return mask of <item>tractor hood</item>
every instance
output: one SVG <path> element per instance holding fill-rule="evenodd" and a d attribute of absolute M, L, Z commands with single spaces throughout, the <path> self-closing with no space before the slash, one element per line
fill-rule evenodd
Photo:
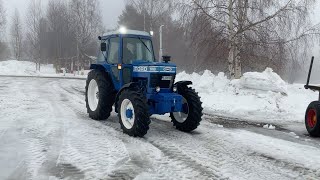
<path fill-rule="evenodd" d="M 133 67 L 133 72 L 136 73 L 146 72 L 149 73 L 176 73 L 176 65 L 172 63 L 167 63 L 155 62 L 137 61 L 135 61 L 132 63 Z"/>

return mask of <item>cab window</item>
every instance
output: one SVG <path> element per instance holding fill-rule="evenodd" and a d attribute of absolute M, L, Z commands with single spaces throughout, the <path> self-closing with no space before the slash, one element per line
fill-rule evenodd
<path fill-rule="evenodd" d="M 99 49 L 97 60 L 98 63 L 102 63 L 106 61 L 106 59 L 108 48 L 106 51 L 102 51 Z M 109 41 L 105 41 L 107 47 L 108 47 Z"/>
<path fill-rule="evenodd" d="M 124 38 L 123 41 L 123 63 L 126 64 L 133 64 L 131 63 L 135 60 L 141 60 L 150 62 L 154 62 L 155 61 L 153 51 L 152 44 L 151 40 L 147 39 L 137 38 Z"/>
<path fill-rule="evenodd" d="M 117 38 L 110 38 L 109 43 L 109 50 L 108 57 L 107 59 L 108 63 L 112 64 L 116 64 L 118 63 L 119 53 L 119 37 L 115 37 Z"/>

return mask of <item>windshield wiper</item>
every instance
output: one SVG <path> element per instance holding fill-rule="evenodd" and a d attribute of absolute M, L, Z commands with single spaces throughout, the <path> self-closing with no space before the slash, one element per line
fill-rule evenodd
<path fill-rule="evenodd" d="M 141 38 L 139 37 L 138 39 L 140 40 L 150 53 L 152 54 L 152 52 L 151 51 Z"/>

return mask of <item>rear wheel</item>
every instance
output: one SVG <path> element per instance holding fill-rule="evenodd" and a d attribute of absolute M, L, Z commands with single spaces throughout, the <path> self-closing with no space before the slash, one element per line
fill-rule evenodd
<path fill-rule="evenodd" d="M 108 75 L 104 72 L 96 70 L 92 70 L 88 75 L 88 77 L 86 83 L 86 102 L 87 112 L 89 113 L 89 117 L 96 120 L 103 120 L 107 119 L 110 115 L 115 99 L 115 91 L 113 85 L 108 77 Z"/>
<path fill-rule="evenodd" d="M 319 101 L 315 101 L 311 103 L 310 103 L 306 111 L 305 118 L 305 122 L 307 130 L 310 135 L 311 136 L 316 137 L 320 137 L 320 103 Z"/>
<path fill-rule="evenodd" d="M 123 132 L 131 136 L 137 137 L 142 137 L 146 134 L 149 129 L 150 119 L 148 113 L 147 99 L 146 98 L 140 90 L 131 88 L 133 89 L 126 89 L 122 91 L 119 97 L 119 101 L 117 102 L 119 121 L 123 130 Z"/>
<path fill-rule="evenodd" d="M 201 119 L 202 121 L 202 112 L 203 108 L 202 107 L 202 103 L 200 100 L 200 98 L 194 89 L 193 89 L 186 86 L 178 88 L 178 91 L 181 96 L 182 94 L 183 99 L 182 112 L 174 112 L 170 114 L 170 116 L 174 125 L 177 129 L 185 132 L 189 132 L 195 130 L 200 124 Z"/>

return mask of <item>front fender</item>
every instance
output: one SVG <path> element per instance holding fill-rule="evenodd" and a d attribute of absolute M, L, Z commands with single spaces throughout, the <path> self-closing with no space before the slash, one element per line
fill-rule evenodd
<path fill-rule="evenodd" d="M 176 82 L 175 85 L 176 87 L 177 85 L 177 88 L 184 86 L 192 85 L 193 83 L 190 81 L 178 81 L 180 82 Z"/>
<path fill-rule="evenodd" d="M 181 81 L 177 82 L 173 85 L 177 87 L 178 93 L 183 91 L 185 91 L 183 90 L 188 88 L 188 85 L 192 85 L 193 83 L 190 81 Z"/>
<path fill-rule="evenodd" d="M 115 112 L 118 113 L 118 106 L 117 104 L 119 103 L 117 103 L 119 99 L 119 97 L 123 90 L 124 91 L 126 89 L 134 87 L 139 85 L 139 84 L 135 82 L 132 82 L 125 84 L 118 92 L 116 96 L 115 103 Z"/>

